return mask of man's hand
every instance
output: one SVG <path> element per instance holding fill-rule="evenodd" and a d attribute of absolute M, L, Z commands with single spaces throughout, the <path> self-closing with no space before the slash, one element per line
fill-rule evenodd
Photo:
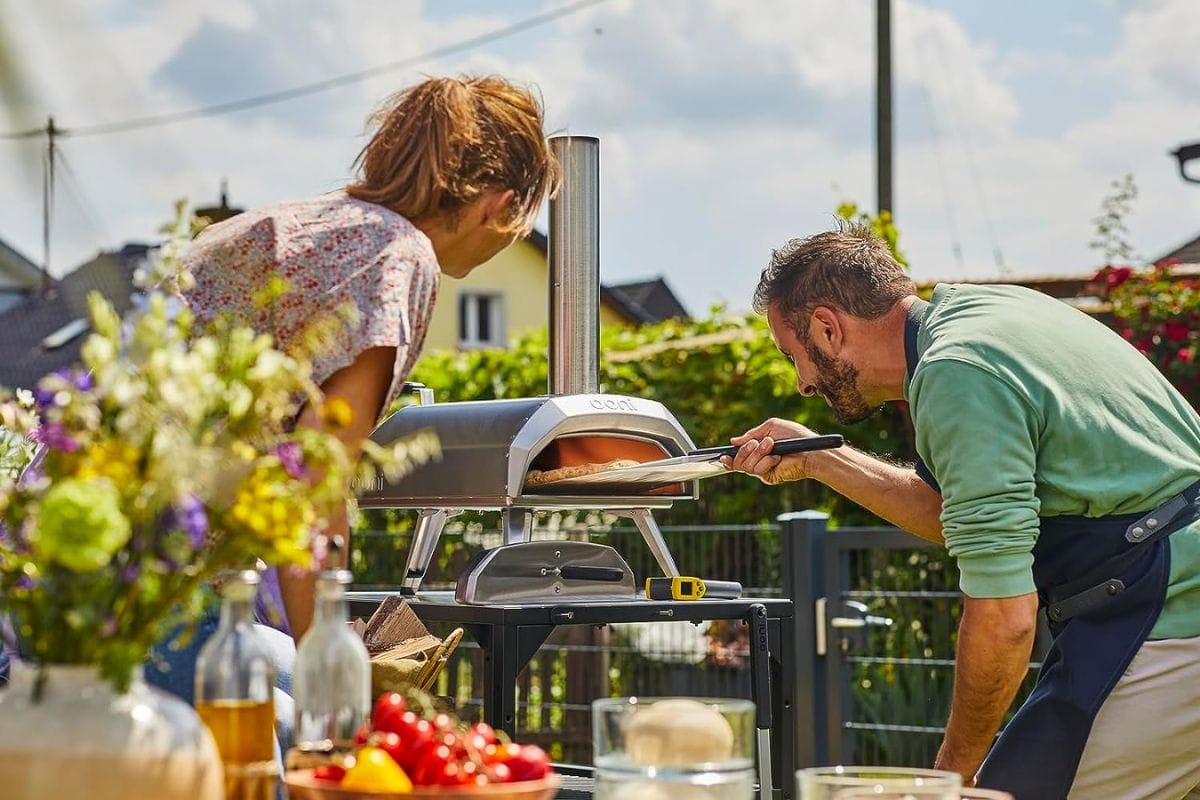
<path fill-rule="evenodd" d="M 810 437 L 817 434 L 801 424 L 777 418 L 772 418 L 741 435 L 732 438 L 730 443 L 741 446 L 734 458 L 724 457 L 720 460 L 727 468 L 756 476 L 765 483 L 770 484 L 801 480 L 810 476 L 808 466 L 810 453 L 800 453 L 784 456 L 770 455 L 776 440 L 790 438 Z"/>
<path fill-rule="evenodd" d="M 986 599 L 966 597 L 959 630 L 953 702 L 945 736 L 935 763 L 936 768 L 960 773 L 967 785 L 971 783 L 992 744 L 1001 722 L 1027 672 L 1036 629 L 1037 595 L 1032 593 L 1016 597 Z"/>

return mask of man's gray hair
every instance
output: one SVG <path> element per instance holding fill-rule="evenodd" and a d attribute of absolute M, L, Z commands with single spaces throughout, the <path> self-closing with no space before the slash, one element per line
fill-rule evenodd
<path fill-rule="evenodd" d="M 761 315 L 774 304 L 798 338 L 806 339 L 806 317 L 817 306 L 827 306 L 864 319 L 875 319 L 887 312 L 900 300 L 916 292 L 915 284 L 893 256 L 885 241 L 860 224 L 840 220 L 837 229 L 789 241 L 782 247 L 773 251 L 770 263 L 763 271 L 753 299 L 753 309 Z"/>

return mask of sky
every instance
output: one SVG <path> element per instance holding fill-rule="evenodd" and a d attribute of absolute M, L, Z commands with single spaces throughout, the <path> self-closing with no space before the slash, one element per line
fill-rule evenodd
<path fill-rule="evenodd" d="M 430 74 L 496 73 L 537 86 L 545 102 L 549 130 L 601 138 L 601 278 L 609 284 L 663 276 L 695 315 L 718 303 L 743 311 L 773 247 L 832 226 L 834 209 L 845 200 L 874 209 L 874 3 L 869 0 L 603 0 L 545 25 L 482 46 L 291 101 L 140 130 L 60 137 L 50 271 L 60 276 L 101 250 L 153 239 L 179 196 L 199 205 L 214 204 L 225 178 L 232 204 L 248 208 L 343 187 L 367 133 L 366 118 L 385 96 Z M 1115 180 L 1131 173 L 1140 191 L 1127 220 L 1136 254 L 1151 260 L 1200 234 L 1200 185 L 1183 182 L 1169 150 L 1200 139 L 1200 7 L 1194 0 L 1009 0 L 893 0 L 895 212 L 903 249 L 917 280 L 1088 273 L 1104 263 L 1103 255 L 1090 247 L 1101 202 Z M 186 110 L 286 89 L 412 58 L 568 4 L 569 0 L 207 0 L 0 0 L 0 135 L 44 126 L 47 117 L 69 130 Z M 0 239 L 42 262 L 42 169 L 47 142 L 42 138 L 0 140 Z"/>

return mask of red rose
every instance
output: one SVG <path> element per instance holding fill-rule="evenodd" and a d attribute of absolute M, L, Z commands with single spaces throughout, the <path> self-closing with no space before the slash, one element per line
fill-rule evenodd
<path fill-rule="evenodd" d="M 1187 341 L 1190 332 L 1188 327 L 1185 323 L 1175 320 L 1171 320 L 1164 323 L 1164 332 L 1168 341 L 1175 342 Z"/>

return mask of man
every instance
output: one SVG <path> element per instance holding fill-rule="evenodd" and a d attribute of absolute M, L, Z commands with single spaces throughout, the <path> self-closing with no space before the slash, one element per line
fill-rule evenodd
<path fill-rule="evenodd" d="M 1025 800 L 1156 798 L 1200 799 L 1200 454 L 1200 417 L 1141 354 L 1102 325 L 1059 301 L 1020 287 L 938 285 L 927 304 L 880 239 L 859 227 L 847 227 L 790 242 L 774 254 L 757 287 L 754 309 L 766 314 L 773 339 L 795 368 L 801 395 L 820 394 L 842 423 L 864 420 L 885 401 L 908 400 L 920 459 L 914 468 L 899 467 L 851 448 L 781 457 L 769 454 L 776 439 L 812 434 L 792 421 L 769 420 L 732 441 L 742 447 L 726 465 L 772 483 L 813 477 L 894 524 L 945 545 L 960 567 L 965 603 L 959 630 L 954 697 L 936 766 Z M 1028 667 L 1039 605 L 1046 609 L 1055 639 L 1035 690 L 992 747 L 995 735 Z"/>

